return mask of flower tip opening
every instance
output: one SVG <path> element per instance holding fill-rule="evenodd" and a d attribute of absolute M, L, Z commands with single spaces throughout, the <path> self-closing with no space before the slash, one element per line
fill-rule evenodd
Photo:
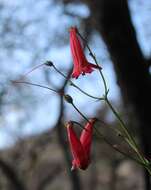
<path fill-rule="evenodd" d="M 73 126 L 73 122 L 72 121 L 68 121 L 65 125 L 66 128 L 72 127 Z"/>
<path fill-rule="evenodd" d="M 99 119 L 95 117 L 90 119 L 90 120 L 94 122 L 99 121 Z"/>
<path fill-rule="evenodd" d="M 90 119 L 89 118 L 89 123 L 92 123 L 93 124 L 99 121 L 99 119 L 95 117 Z"/>
<path fill-rule="evenodd" d="M 75 168 L 72 164 L 71 171 L 74 171 L 75 169 Z"/>
<path fill-rule="evenodd" d="M 75 31 L 77 34 L 78 30 L 76 26 L 71 26 L 69 29 L 69 33 Z"/>

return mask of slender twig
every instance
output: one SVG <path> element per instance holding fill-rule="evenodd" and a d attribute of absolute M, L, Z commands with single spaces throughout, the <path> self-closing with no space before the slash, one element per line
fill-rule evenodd
<path fill-rule="evenodd" d="M 120 125 L 128 139 L 128 141 L 127 141 L 129 144 L 138 155 L 140 159 L 142 162 L 142 163 L 147 164 L 148 162 L 139 149 L 134 139 L 128 130 L 125 124 L 117 112 L 108 99 L 107 97 L 106 102 L 114 114 L 118 120 L 120 124 Z"/>
<path fill-rule="evenodd" d="M 109 90 L 107 89 L 107 85 L 105 79 L 101 70 L 103 69 L 99 66 L 99 65 L 97 61 L 96 57 L 93 53 L 85 38 L 78 32 L 80 31 L 77 31 L 79 36 L 80 36 L 80 37 L 84 42 L 89 52 L 90 57 L 91 56 L 95 63 L 98 67 L 99 72 L 103 80 L 103 82 L 105 89 L 105 94 L 107 94 Z"/>
<path fill-rule="evenodd" d="M 102 139 L 111 147 L 115 150 L 124 155 L 135 161 L 140 164 L 144 166 L 144 163 L 141 162 L 135 158 L 127 154 L 119 149 L 118 148 L 117 146 L 112 145 L 108 139 L 94 126 L 94 129 L 97 136 Z M 71 104 L 78 113 L 88 122 L 90 122 L 86 116 L 73 104 L 75 103 L 73 103 Z"/>
<path fill-rule="evenodd" d="M 89 122 L 88 118 L 76 107 L 74 103 L 71 103 L 71 104 L 78 113 L 88 122 Z"/>
<path fill-rule="evenodd" d="M 108 91 L 107 84 L 105 78 L 101 69 L 99 69 L 100 74 L 103 81 L 104 87 L 104 92 L 105 92 L 102 99 L 100 100 L 104 100 L 110 108 L 118 120 L 120 124 L 121 129 L 122 129 L 126 136 L 125 140 L 127 141 L 127 142 L 136 153 L 137 153 L 138 157 L 140 160 L 139 162 L 144 165 L 144 166 L 148 171 L 151 175 L 151 169 L 149 165 L 150 164 L 149 162 L 144 156 L 139 149 L 139 148 L 136 143 L 133 137 L 128 130 L 127 127 L 118 113 L 112 105 L 108 98 L 108 94 L 109 90 Z M 96 57 L 93 53 L 87 42 L 83 36 L 78 32 L 78 34 L 80 37 L 84 42 L 85 43 L 90 55 L 98 67 L 98 63 Z"/>
<path fill-rule="evenodd" d="M 25 84 L 33 86 L 41 87 L 42 88 L 47 89 L 54 92 L 59 94 L 59 91 L 56 90 L 46 86 L 37 84 L 36 83 L 32 83 L 25 81 L 10 81 L 13 83 L 18 83 Z"/>
<path fill-rule="evenodd" d="M 44 63 L 39 65 L 38 65 L 34 67 L 29 71 L 25 73 L 22 77 L 25 77 L 26 76 L 35 70 L 45 65 Z"/>
<path fill-rule="evenodd" d="M 90 94 L 86 92 L 79 87 L 71 81 L 72 80 L 63 73 L 53 64 L 51 66 L 62 76 L 69 81 L 67 82 L 70 82 L 70 85 L 74 87 L 79 90 L 79 91 L 87 96 L 88 96 L 94 99 L 101 100 L 102 98 L 97 97 Z M 45 64 L 49 66 L 47 63 Z"/>
<path fill-rule="evenodd" d="M 88 130 L 84 128 L 86 127 L 84 127 L 79 123 L 75 121 L 71 120 L 71 122 L 77 124 L 77 126 L 78 126 L 82 129 L 87 131 Z"/>

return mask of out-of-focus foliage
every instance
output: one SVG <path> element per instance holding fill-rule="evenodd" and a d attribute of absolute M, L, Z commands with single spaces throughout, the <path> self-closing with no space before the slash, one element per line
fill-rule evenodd
<path fill-rule="evenodd" d="M 40 132 L 54 125 L 57 117 L 58 112 L 57 107 L 58 103 L 57 96 L 49 91 L 32 87 L 28 87 L 24 85 L 12 85 L 10 80 L 19 79 L 21 75 L 22 75 L 28 71 L 34 66 L 43 63 L 47 60 L 52 60 L 62 72 L 67 72 L 71 65 L 71 59 L 69 47 L 69 39 L 68 30 L 71 25 L 78 25 L 82 32 L 84 31 L 85 27 L 84 21 L 89 17 L 89 11 L 86 5 L 82 4 L 69 4 L 65 6 L 61 1 L 59 2 L 45 0 L 45 1 L 24 1 L 17 0 L 13 2 L 9 1 L 0 1 L 0 17 L 1 21 L 0 32 L 0 50 L 1 68 L 0 72 L 1 84 L 1 111 L 1 119 L 0 128 L 2 136 L 1 147 L 5 144 L 7 147 L 14 139 L 27 135 Z M 62 82 L 63 78 L 51 69 L 43 67 L 30 74 L 26 79 L 36 83 L 49 85 L 54 88 L 58 88 Z M 90 116 L 96 108 L 96 104 L 92 102 L 89 98 L 83 96 L 73 89 L 69 89 L 75 100 L 80 107 L 86 111 Z M 98 94 L 99 88 L 99 84 L 93 82 L 94 80 L 98 80 L 95 72 L 94 75 L 82 78 L 75 82 L 80 86 L 80 85 L 86 90 Z M 98 54 L 104 62 L 108 62 L 106 48 L 95 31 L 91 42 L 96 54 Z M 112 84 L 112 78 L 114 77 L 110 69 L 110 66 L 104 66 L 104 70 L 108 71 L 109 80 Z M 67 117 L 79 118 L 77 114 L 73 115 L 69 110 L 67 113 Z M 117 88 L 114 88 L 110 90 L 115 98 L 117 95 Z M 86 109 L 88 102 L 93 108 L 92 110 Z M 99 46 L 103 51 L 97 51 Z M 72 109 L 68 105 L 67 110 Z M 9 138 L 9 142 L 4 139 Z M 98 87 L 98 91 L 94 90 Z M 82 101 L 84 97 L 86 101 Z M 99 40 L 100 44 L 97 43 Z"/>
<path fill-rule="evenodd" d="M 63 4 L 47 1 L 23 1 L 17 0 L 15 1 L 0 1 L 0 18 L 1 22 L 0 31 L 0 56 L 1 64 L 0 77 L 1 85 L 0 89 L 1 93 L 1 132 L 10 138 L 12 132 L 19 137 L 28 134 L 40 131 L 49 126 L 52 126 L 56 119 L 57 110 L 50 107 L 56 107 L 57 101 L 51 92 L 48 92 L 41 89 L 28 88 L 23 85 L 12 86 L 10 80 L 17 79 L 23 74 L 29 70 L 35 65 L 41 64 L 48 59 L 50 59 L 58 63 L 63 70 L 68 68 L 69 60 L 65 58 L 69 56 L 68 50 L 68 46 L 65 45 L 68 39 L 68 28 L 71 22 L 71 18 L 63 14 Z M 31 76 L 30 80 L 35 81 L 38 83 L 43 83 L 55 86 L 59 86 L 62 78 L 52 71 L 50 76 L 48 69 L 43 68 L 39 71 L 35 71 Z M 60 16 L 61 18 L 61 22 L 59 22 Z M 38 118 L 40 114 L 42 118 Z M 10 130 L 10 136 L 8 135 Z"/>

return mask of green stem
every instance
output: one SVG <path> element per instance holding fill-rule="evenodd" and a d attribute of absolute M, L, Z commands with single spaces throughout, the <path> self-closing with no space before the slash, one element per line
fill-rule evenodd
<path fill-rule="evenodd" d="M 88 96 L 94 99 L 99 100 L 103 100 L 103 98 L 101 98 L 91 95 L 84 91 L 76 85 L 71 81 L 69 82 L 71 82 L 71 86 L 75 87 L 76 88 L 81 92 L 87 96 Z"/>
<path fill-rule="evenodd" d="M 146 164 L 146 160 L 145 160 L 143 155 L 142 154 L 139 150 L 135 141 L 129 132 L 125 124 L 117 112 L 112 105 L 108 99 L 109 98 L 105 98 L 105 101 L 112 111 L 118 120 L 120 124 L 121 129 L 122 129 L 127 137 L 129 145 L 133 148 L 138 155 L 141 161 L 145 164 Z"/>
<path fill-rule="evenodd" d="M 108 91 L 110 90 L 108 90 L 106 81 L 101 69 L 99 69 L 99 72 L 103 81 L 104 89 L 105 97 L 107 97 Z M 90 53 L 92 54 L 90 54 L 93 59 L 94 60 L 96 65 L 99 66 L 99 65 L 96 58 L 94 54 Z"/>
<path fill-rule="evenodd" d="M 12 81 L 12 83 L 18 83 L 25 84 L 33 86 L 41 87 L 42 88 L 47 89 L 54 92 L 59 94 L 60 93 L 56 90 L 43 85 L 35 84 L 37 83 L 32 83 L 25 81 Z"/>
<path fill-rule="evenodd" d="M 129 158 L 133 160 L 139 164 L 143 166 L 145 165 L 137 159 L 127 154 L 119 149 L 116 145 L 112 145 L 108 139 L 106 138 L 94 127 L 94 128 L 96 131 L 98 136 L 99 136 L 111 147 L 118 152 Z"/>
<path fill-rule="evenodd" d="M 108 90 L 106 81 L 104 76 L 100 68 L 99 71 L 99 72 L 103 81 L 104 87 L 104 92 L 105 90 L 104 94 L 105 93 L 103 98 L 100 99 L 103 100 L 104 100 L 110 108 L 118 120 L 120 124 L 120 126 L 123 131 L 127 137 L 126 140 L 128 143 L 137 154 L 140 160 L 139 162 L 148 170 L 149 174 L 151 174 L 151 169 L 148 163 L 148 160 L 145 159 L 144 155 L 140 152 L 138 147 L 135 141 L 129 132 L 125 124 L 121 118 L 118 113 L 114 108 L 108 99 L 107 95 L 108 95 L 109 90 Z M 78 34 L 84 42 L 85 43 L 90 55 L 93 59 L 97 66 L 98 66 L 98 63 L 96 58 L 88 44 L 85 38 L 83 38 L 83 37 L 78 31 Z"/>
<path fill-rule="evenodd" d="M 105 95 L 107 98 L 108 91 L 110 90 L 108 90 L 105 78 L 101 70 L 99 69 L 103 82 L 105 91 Z"/>
<path fill-rule="evenodd" d="M 25 77 L 32 72 L 37 69 L 45 65 L 44 63 L 39 65 L 38 65 L 34 67 L 29 71 L 25 73 L 22 77 Z"/>
<path fill-rule="evenodd" d="M 67 76 L 63 74 L 65 73 L 63 73 L 54 65 L 52 65 L 55 70 L 62 76 L 70 82 L 70 85 L 74 87 L 87 96 L 88 96 L 94 99 L 100 100 L 103 99 L 92 95 L 91 95 L 84 91 L 79 87 L 75 84 L 68 78 L 67 77 Z"/>
<path fill-rule="evenodd" d="M 89 121 L 85 115 L 73 104 L 75 103 L 72 103 L 72 105 L 77 112 L 88 122 L 89 122 Z"/>
<path fill-rule="evenodd" d="M 148 166 L 148 162 L 144 157 L 144 156 L 139 149 L 139 148 L 136 143 L 133 137 L 128 130 L 126 125 L 123 121 L 118 113 L 112 105 L 107 96 L 108 95 L 108 91 L 106 81 L 104 76 L 101 70 L 100 69 L 100 73 L 103 81 L 105 91 L 104 100 L 110 108 L 118 120 L 120 124 L 121 129 L 122 129 L 127 137 L 126 140 L 127 142 L 137 154 L 140 160 L 144 167 L 148 170 L 149 174 L 151 174 L 151 169 L 149 165 Z M 93 59 L 96 60 L 96 59 L 97 58 Z"/>
<path fill-rule="evenodd" d="M 86 40 L 79 32 L 78 30 L 78 34 L 80 37 L 84 42 L 89 52 L 89 54 L 92 58 L 97 66 L 100 67 L 94 54 L 93 53 Z M 101 70 L 101 68 L 98 69 L 102 79 L 103 79 L 103 82 L 105 90 L 105 95 L 109 94 L 108 93 L 107 85 L 105 79 Z"/>
<path fill-rule="evenodd" d="M 106 137 L 103 137 L 105 136 L 101 133 L 100 132 L 94 125 L 94 128 L 96 135 L 102 139 L 112 148 L 122 154 L 126 156 L 140 164 L 144 166 L 144 164 L 135 158 L 130 156 L 131 155 L 128 155 L 124 152 L 119 149 L 118 148 L 118 147 L 111 144 Z M 73 104 L 75 103 L 72 103 L 72 105 L 77 112 L 88 122 L 89 122 L 88 118 Z"/>

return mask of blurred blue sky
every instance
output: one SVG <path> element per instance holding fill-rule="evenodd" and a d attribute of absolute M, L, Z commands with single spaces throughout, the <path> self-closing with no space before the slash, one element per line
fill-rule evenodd
<path fill-rule="evenodd" d="M 2 22 L 0 26 L 0 33 L 2 33 L 5 25 L 7 31 L 3 37 L 0 36 L 1 43 L 0 48 L 1 70 L 1 76 L 0 74 L 1 83 L 10 89 L 5 98 L 4 104 L 2 108 L 2 113 L 0 117 L 0 148 L 8 146 L 17 140 L 27 135 L 39 133 L 53 126 L 57 120 L 58 108 L 58 97 L 50 91 L 35 87 L 27 87 L 22 84 L 22 89 L 18 89 L 10 87 L 8 80 L 17 78 L 24 73 L 29 70 L 35 65 L 41 64 L 47 60 L 52 60 L 58 68 L 64 72 L 68 70 L 71 65 L 71 58 L 69 46 L 69 39 L 68 28 L 73 25 L 80 25 L 79 19 L 75 17 L 73 18 L 63 13 L 63 5 L 60 3 L 56 4 L 55 1 L 45 0 L 35 1 L 37 0 L 0 0 L 0 5 L 2 5 L 4 9 L 0 9 L 0 14 Z M 143 52 L 146 57 L 151 56 L 151 28 L 149 24 L 151 16 L 151 2 L 148 0 L 130 0 L 129 3 L 133 22 L 137 31 L 137 37 Z M 117 103 L 119 102 L 120 96 L 111 62 L 105 45 L 99 35 L 95 31 L 90 44 L 103 68 L 103 71 L 110 89 L 110 98 Z M 89 98 L 83 95 L 76 90 L 70 87 L 68 88 L 68 92 L 73 98 L 76 105 L 89 117 L 94 116 L 95 111 L 100 105 Z M 95 71 L 93 74 L 85 76 L 73 81 L 87 92 L 97 95 L 103 92 L 103 87 L 100 81 L 98 73 Z M 73 12 L 81 17 L 86 18 L 89 14 L 89 10 L 85 5 L 81 4 L 82 5 L 70 5 L 66 7 L 66 11 Z M 39 84 L 46 84 L 45 76 L 46 68 L 40 68 L 28 76 L 28 79 Z M 52 86 L 59 87 L 63 79 L 51 69 L 49 72 L 49 78 Z M 66 119 L 68 120 L 72 119 L 80 120 L 80 116 L 72 109 L 70 105 L 66 105 Z M 88 58 L 91 62 L 91 58 L 87 55 Z"/>

